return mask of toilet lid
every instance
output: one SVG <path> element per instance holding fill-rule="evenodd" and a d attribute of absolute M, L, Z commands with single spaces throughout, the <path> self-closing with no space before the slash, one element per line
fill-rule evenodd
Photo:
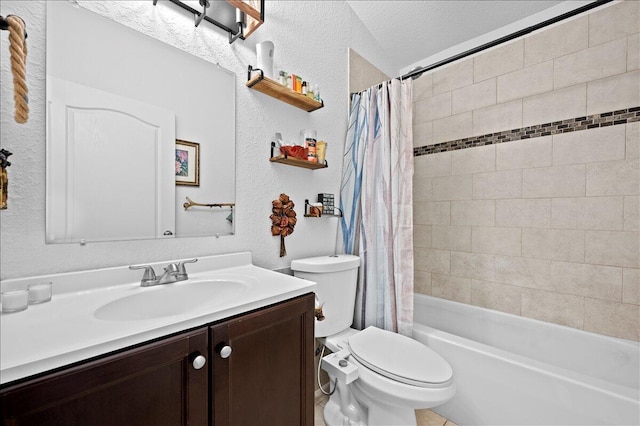
<path fill-rule="evenodd" d="M 411 385 L 423 387 L 439 387 L 447 384 L 451 381 L 453 373 L 451 367 L 442 357 L 420 342 L 402 335 L 374 327 L 369 327 L 364 330 L 351 336 L 347 341 L 352 355 L 362 364 L 368 368 L 388 378 Z"/>

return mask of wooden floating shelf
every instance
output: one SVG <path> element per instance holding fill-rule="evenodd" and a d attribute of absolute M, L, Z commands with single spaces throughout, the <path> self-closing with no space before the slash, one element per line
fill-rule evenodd
<path fill-rule="evenodd" d="M 277 157 L 272 157 L 268 160 L 271 162 L 283 164 L 316 170 L 314 169 L 328 168 L 327 164 L 316 163 L 305 160 L 295 158 L 287 157 L 282 155 Z"/>
<path fill-rule="evenodd" d="M 262 72 L 260 70 L 257 75 L 246 82 L 246 86 L 291 105 L 309 112 L 314 111 L 323 107 L 323 103 L 319 102 L 280 84 L 278 82 L 263 76 Z"/>

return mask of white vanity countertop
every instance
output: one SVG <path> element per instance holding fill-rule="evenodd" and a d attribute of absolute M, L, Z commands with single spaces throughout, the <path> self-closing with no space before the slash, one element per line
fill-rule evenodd
<path fill-rule="evenodd" d="M 2 288 L 21 288 L 32 282 L 53 281 L 54 294 L 51 301 L 40 305 L 31 305 L 25 311 L 0 315 L 0 383 L 3 384 L 184 330 L 204 325 L 315 291 L 316 283 L 265 269 L 252 265 L 250 253 L 203 257 L 196 263 L 186 265 L 190 280 L 174 283 L 142 288 L 140 282 L 143 270 L 130 271 L 127 266 L 121 267 L 4 281 Z M 148 292 L 150 296 L 149 303 L 153 303 L 152 291 L 161 291 L 164 286 L 188 285 L 192 281 L 208 279 L 239 280 L 250 283 L 247 290 L 228 301 L 194 301 L 194 307 L 186 313 L 149 319 L 125 321 L 107 321 L 96 318 L 93 313 L 104 304 L 129 295 Z M 151 262 L 159 276 L 160 268 L 175 261 Z"/>

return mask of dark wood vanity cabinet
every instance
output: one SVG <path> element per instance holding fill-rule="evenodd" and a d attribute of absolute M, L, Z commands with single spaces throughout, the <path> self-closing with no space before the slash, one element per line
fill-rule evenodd
<path fill-rule="evenodd" d="M 214 384 L 212 424 L 216 426 L 231 425 L 291 426 L 304 425 L 313 425 L 314 323 L 314 295 L 307 295 L 283 304 L 277 305 L 215 325 L 211 328 L 210 339 L 212 351 L 212 380 Z"/>
<path fill-rule="evenodd" d="M 194 369 L 192 359 L 199 354 L 207 354 L 207 328 L 202 329 L 165 339 L 63 370 L 20 384 L 3 389 L 1 393 L 3 426 L 112 426 L 133 425 L 148 426 L 207 425 L 208 368 Z"/>
<path fill-rule="evenodd" d="M 309 294 L 215 324 L 163 339 L 57 371 L 34 379 L 3 387 L 0 392 L 3 426 L 188 426 L 223 425 L 313 425 L 313 295 Z M 224 359 L 219 352 L 226 346 L 232 349 L 230 355 Z M 204 356 L 207 362 L 200 369 L 197 360 L 197 356 Z"/>

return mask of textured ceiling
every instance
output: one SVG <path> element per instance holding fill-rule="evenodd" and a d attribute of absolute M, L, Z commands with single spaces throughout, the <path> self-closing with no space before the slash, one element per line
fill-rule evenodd
<path fill-rule="evenodd" d="M 576 8 L 585 2 L 518 0 L 499 1 L 489 0 L 478 1 L 456 0 L 425 0 L 421 1 L 403 0 L 388 1 L 384 0 L 347 0 L 351 7 L 383 48 L 390 59 L 400 69 L 420 61 L 446 49 L 510 24 L 561 3 L 575 3 Z"/>

